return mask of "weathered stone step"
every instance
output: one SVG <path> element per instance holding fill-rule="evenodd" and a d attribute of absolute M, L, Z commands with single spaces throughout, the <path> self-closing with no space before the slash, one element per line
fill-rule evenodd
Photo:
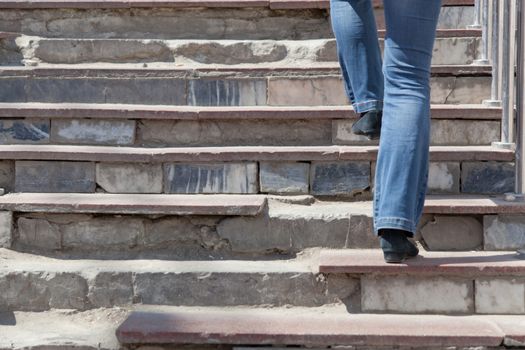
<path fill-rule="evenodd" d="M 168 307 L 164 309 L 134 311 L 116 332 L 121 343 L 136 346 L 142 344 L 203 344 L 296 345 L 311 347 L 320 346 L 354 345 L 360 348 L 364 346 L 368 349 L 384 349 L 402 346 L 412 349 L 443 349 L 448 346 L 468 347 L 481 346 L 493 347 L 512 343 L 517 344 L 523 339 L 522 330 L 512 330 L 512 322 L 523 323 L 519 318 L 506 316 L 498 319 L 488 316 L 462 317 L 458 316 L 400 315 L 365 314 L 357 315 L 348 314 L 343 308 L 289 309 L 250 309 L 242 308 L 232 309 Z M 233 349 L 247 349 L 240 346 Z"/>
<path fill-rule="evenodd" d="M 125 319 L 130 312 L 123 308 L 110 308 L 106 309 L 102 308 L 83 312 L 67 310 L 55 310 L 43 312 L 10 312 L 0 313 L 0 349 L 24 350 L 31 349 L 65 350 L 73 348 L 79 348 L 87 350 L 117 350 L 121 349 L 115 334 L 116 329 Z"/>
<path fill-rule="evenodd" d="M 317 201 L 307 197 L 270 197 L 266 207 L 263 196 L 243 196 L 230 206 L 233 197 L 212 195 L 202 196 L 155 195 L 54 194 L 24 193 L 6 195 L 0 198 L 1 221 L 0 245 L 21 251 L 39 252 L 58 257 L 121 259 L 139 258 L 186 259 L 244 259 L 248 257 L 277 258 L 294 255 L 308 248 L 349 248 L 353 249 L 378 248 L 378 242 L 372 230 L 372 202 Z M 427 250 L 446 251 L 492 250 L 505 251 L 525 248 L 525 204 L 506 202 L 497 197 L 447 196 L 429 195 L 425 203 L 424 217 L 420 224 L 417 239 Z"/>
<path fill-rule="evenodd" d="M 242 1 L 123 1 L 57 1 L 53 2 L 23 1 L 1 1 L 0 8 L 4 7 L 0 14 L 0 31 L 15 32 L 46 37 L 91 38 L 152 38 L 175 39 L 270 39 L 277 40 L 316 39 L 333 37 L 329 18 L 328 1 L 262 1 L 258 0 Z M 464 29 L 474 23 L 474 8 L 470 6 L 443 7 L 438 26 L 443 29 Z M 379 28 L 384 28 L 383 10 L 379 9 L 376 13 Z"/>
<path fill-rule="evenodd" d="M 0 103 L 0 144 L 77 144 L 160 147 L 195 146 L 312 146 L 338 144 L 343 145 L 370 145 L 378 143 L 350 132 L 356 117 L 351 106 L 332 106 L 286 107 L 266 106 L 224 107 L 168 106 L 106 104 Z M 500 139 L 500 129 L 501 109 L 475 105 L 432 105 L 431 145 L 455 145 L 459 146 L 488 145 Z"/>
<path fill-rule="evenodd" d="M 298 66 L 306 66 L 320 62 L 337 62 L 336 44 L 334 39 L 292 40 L 171 40 L 131 39 L 50 39 L 32 36 L 19 36 L 13 45 L 8 45 L 5 49 L 0 48 L 0 58 L 7 57 L 0 65 L 36 65 L 45 66 L 49 64 L 77 64 L 103 62 L 114 63 L 135 63 L 168 62 L 174 66 L 193 65 L 224 64 L 228 65 L 262 63 L 296 64 Z M 461 65 L 470 64 L 477 58 L 481 39 L 477 36 L 469 37 L 453 37 L 437 38 L 434 46 L 433 57 L 433 65 Z M 13 46 L 19 54 L 18 62 L 9 59 L 9 55 L 14 55 Z M 446 35 L 451 34 L 447 30 Z M 467 32 L 457 32 L 463 34 Z"/>
<path fill-rule="evenodd" d="M 165 67 L 149 68 L 130 65 L 113 65 L 108 64 L 81 68 L 64 65 L 51 68 L 8 67 L 0 68 L 0 102 L 51 102 L 159 104 L 163 105 L 230 106 L 269 105 L 273 106 L 322 105 L 344 105 L 348 103 L 341 80 L 339 66 L 334 63 L 318 64 L 305 67 L 268 65 L 262 66 L 247 65 L 221 66 L 210 68 L 169 68 Z M 434 66 L 431 81 L 431 102 L 437 104 L 478 104 L 490 96 L 491 79 L 489 66 Z"/>
<path fill-rule="evenodd" d="M 88 146 L 34 145 L 0 145 L 3 172 L 0 183 L 8 192 L 71 192 L 88 193 L 98 191 L 113 193 L 235 193 L 248 194 L 263 193 L 308 194 L 323 196 L 339 196 L 356 199 L 369 198 L 373 180 L 377 146 L 286 146 L 276 147 L 256 146 L 151 148 Z M 514 152 L 485 146 L 468 146 L 458 147 L 432 146 L 430 150 L 430 170 L 429 193 L 452 193 L 493 194 L 511 192 L 514 188 Z"/>

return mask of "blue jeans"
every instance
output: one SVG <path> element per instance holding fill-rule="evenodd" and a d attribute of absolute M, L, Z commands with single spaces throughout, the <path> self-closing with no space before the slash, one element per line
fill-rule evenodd
<path fill-rule="evenodd" d="M 400 229 L 414 233 L 422 213 L 427 185 L 429 156 L 430 118 L 430 67 L 437 23 L 441 6 L 441 0 L 383 0 L 387 33 L 385 40 L 384 60 L 382 64 L 373 9 L 372 0 L 331 0 L 331 20 L 337 43 L 338 55 L 347 94 L 356 112 L 361 113 L 373 110 L 383 110 L 381 133 L 375 176 L 373 210 L 375 233 L 384 228 Z"/>

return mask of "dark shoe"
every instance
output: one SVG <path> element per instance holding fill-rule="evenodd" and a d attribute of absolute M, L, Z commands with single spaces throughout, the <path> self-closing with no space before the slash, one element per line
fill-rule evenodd
<path fill-rule="evenodd" d="M 362 135 L 366 136 L 371 140 L 377 139 L 380 137 L 381 125 L 382 111 L 369 111 L 360 115 L 359 119 L 352 125 L 352 132 L 357 135 Z"/>
<path fill-rule="evenodd" d="M 380 232 L 380 245 L 383 251 L 385 263 L 401 263 L 407 258 L 412 258 L 418 255 L 419 249 L 411 242 L 407 239 L 407 232 L 410 236 L 410 233 L 402 230 L 388 229 L 382 229 Z"/>

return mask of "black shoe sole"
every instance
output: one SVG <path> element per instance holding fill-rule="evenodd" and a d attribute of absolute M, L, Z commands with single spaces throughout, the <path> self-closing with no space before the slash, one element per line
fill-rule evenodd
<path fill-rule="evenodd" d="M 404 253 L 399 253 L 387 252 L 389 253 L 384 253 L 384 259 L 386 263 L 402 263 L 407 257 L 408 256 Z"/>

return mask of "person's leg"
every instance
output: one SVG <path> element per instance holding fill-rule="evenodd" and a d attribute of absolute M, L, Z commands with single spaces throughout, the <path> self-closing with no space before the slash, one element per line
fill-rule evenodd
<path fill-rule="evenodd" d="M 427 185 L 430 124 L 430 89 L 429 84 L 431 60 L 437 23 L 441 6 L 441 0 L 384 0 L 385 14 L 387 30 L 383 68 L 385 79 L 385 93 L 380 145 L 376 169 L 374 191 L 374 229 L 376 234 L 380 234 L 379 230 L 392 229 L 405 231 L 409 235 L 415 233 L 422 211 Z"/>
<path fill-rule="evenodd" d="M 343 76 L 347 95 L 357 113 L 364 113 L 370 111 L 381 111 L 383 101 L 383 81 L 381 57 L 373 8 L 371 0 L 330 0 L 330 12 L 333 31 L 336 37 L 338 56 Z"/>

